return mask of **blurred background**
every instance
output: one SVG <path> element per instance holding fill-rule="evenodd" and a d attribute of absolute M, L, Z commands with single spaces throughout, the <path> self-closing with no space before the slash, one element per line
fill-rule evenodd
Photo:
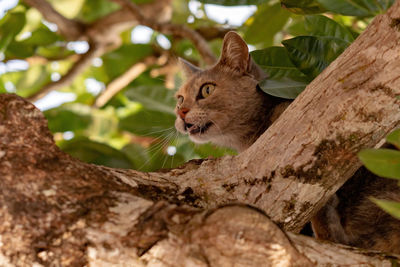
<path fill-rule="evenodd" d="M 255 60 L 270 76 L 269 80 L 261 83 L 263 90 L 267 93 L 293 99 L 368 26 L 373 16 L 385 11 L 394 2 L 389 0 L 342 1 L 338 0 L 275 1 L 261 0 L 125 0 L 116 1 L 104 0 L 0 0 L 0 93 L 15 93 L 32 101 L 46 116 L 57 145 L 71 155 L 87 162 L 122 168 L 130 168 L 147 171 L 174 167 L 194 158 L 217 157 L 235 152 L 208 144 L 195 145 L 174 129 L 174 92 L 182 84 L 183 78 L 177 65 L 177 58 L 181 57 L 201 67 L 213 64 L 212 55 L 219 56 L 223 35 L 230 30 L 235 30 L 244 37 Z"/>

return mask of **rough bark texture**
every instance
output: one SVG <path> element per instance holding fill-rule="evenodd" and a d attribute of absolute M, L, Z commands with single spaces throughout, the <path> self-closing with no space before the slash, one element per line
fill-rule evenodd
<path fill-rule="evenodd" d="M 194 207 L 193 195 L 187 191 L 179 194 L 177 184 L 158 178 L 151 174 L 145 174 L 129 170 L 120 170 L 83 163 L 63 153 L 56 147 L 43 116 L 34 106 L 14 95 L 2 94 L 0 98 L 0 182 L 0 266 L 197 266 L 305 266 L 339 264 L 371 264 L 390 266 L 395 257 L 360 251 L 331 244 L 321 244 L 311 238 L 291 234 L 287 236 L 261 211 L 242 205 L 232 205 L 206 210 Z M 182 170 L 197 167 L 195 163 L 188 163 Z"/>
<path fill-rule="evenodd" d="M 0 95 L 0 266 L 30 266 L 34 263 L 49 266 L 102 266 L 124 263 L 130 266 L 233 266 L 258 266 L 262 263 L 306 266 L 316 263 L 323 265 L 366 264 L 389 265 L 391 257 L 327 244 L 322 245 L 311 239 L 290 234 L 288 238 L 268 220 L 264 213 L 285 230 L 298 231 L 359 166 L 356 154 L 361 148 L 374 146 L 400 123 L 400 87 L 398 83 L 400 76 L 400 1 L 385 15 L 378 16 L 358 39 L 312 83 L 256 143 L 237 157 L 192 161 L 179 168 L 163 172 L 151 173 L 114 169 L 86 164 L 73 159 L 60 151 L 55 145 L 41 113 L 30 104 L 13 95 Z M 259 208 L 262 212 L 240 206 L 217 207 L 234 202 L 246 203 Z"/>

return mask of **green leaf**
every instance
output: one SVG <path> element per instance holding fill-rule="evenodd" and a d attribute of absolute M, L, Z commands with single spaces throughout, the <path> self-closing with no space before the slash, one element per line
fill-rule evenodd
<path fill-rule="evenodd" d="M 87 23 L 89 23 L 93 22 L 98 19 L 115 11 L 121 7 L 117 4 L 107 0 L 85 0 L 85 1 L 82 7 L 78 16 L 79 19 Z"/>
<path fill-rule="evenodd" d="M 371 198 L 372 201 L 385 211 L 397 219 L 400 219 L 400 204 L 399 202 L 384 200 L 380 200 L 375 198 Z"/>
<path fill-rule="evenodd" d="M 304 90 L 308 83 L 299 81 L 296 81 L 289 78 L 283 78 L 278 80 L 274 79 L 268 79 L 268 78 L 262 81 L 261 81 L 259 85 L 262 90 L 266 93 L 270 95 L 287 99 L 294 99 Z"/>
<path fill-rule="evenodd" d="M 117 150 L 105 144 L 93 141 L 87 138 L 81 137 L 79 138 L 75 138 L 71 140 L 60 143 L 60 147 L 63 151 L 80 160 L 90 163 L 116 168 L 132 168 L 133 166 L 129 158 L 124 153 Z"/>
<path fill-rule="evenodd" d="M 321 4 L 320 4 L 315 0 L 281 0 L 281 5 L 288 10 L 296 14 L 308 14 L 321 13 L 325 11 Z"/>
<path fill-rule="evenodd" d="M 15 83 L 18 94 L 23 97 L 27 97 L 41 89 L 44 85 L 51 81 L 50 77 L 50 73 L 48 73 L 45 65 L 35 64 L 37 65 L 31 65 L 29 69 L 25 71 L 19 72 L 22 74 L 16 83 Z"/>
<path fill-rule="evenodd" d="M 398 148 L 400 149 L 400 129 L 398 129 L 388 135 L 386 138 L 387 142 L 394 145 Z"/>
<path fill-rule="evenodd" d="M 62 106 L 45 111 L 44 114 L 48 121 L 48 126 L 51 132 L 55 133 L 56 132 L 74 131 L 74 132 L 86 129 L 88 128 L 92 121 L 91 111 L 89 107 L 83 105 L 75 104 L 67 104 Z"/>
<path fill-rule="evenodd" d="M 131 66 L 152 53 L 152 49 L 150 45 L 144 44 L 126 44 L 113 51 L 108 53 L 103 56 L 103 61 L 106 72 L 111 80 L 119 76 L 125 72 Z"/>
<path fill-rule="evenodd" d="M 320 4 L 328 10 L 340 14 L 350 16 L 357 16 L 362 17 L 369 16 L 373 16 L 383 12 L 393 4 L 394 0 L 317 0 Z"/>
<path fill-rule="evenodd" d="M 350 31 L 345 28 L 335 21 L 325 16 L 321 15 L 314 15 L 312 16 L 306 16 L 305 23 L 305 28 L 310 35 L 315 36 L 323 36 L 334 37 L 346 41 L 350 43 L 354 40 L 353 36 Z"/>
<path fill-rule="evenodd" d="M 22 30 L 24 26 L 26 21 L 25 16 L 25 14 L 20 12 L 15 12 L 17 13 L 12 13 L 8 14 L 4 17 L 0 23 L 1 24 L 0 29 L 0 52 L 4 52 L 9 44 L 13 41 L 16 35 Z"/>
<path fill-rule="evenodd" d="M 232 150 L 227 148 L 219 147 L 210 143 L 205 144 L 201 145 L 197 145 L 191 142 L 191 144 L 194 148 L 194 152 L 200 156 L 200 158 L 215 157 L 213 158 L 221 157 L 228 154 L 229 155 L 234 155 L 238 154 L 236 152 Z"/>
<path fill-rule="evenodd" d="M 63 45 L 59 45 L 58 43 L 54 43 L 54 44 L 45 47 L 43 46 L 39 46 L 36 50 L 36 54 L 47 58 L 50 59 L 61 59 L 65 58 L 70 55 L 74 54 L 74 52 L 69 50 Z"/>
<path fill-rule="evenodd" d="M 5 56 L 8 58 L 25 58 L 33 56 L 35 52 L 35 50 L 34 46 L 20 42 L 12 41 L 8 46 L 6 51 L 5 52 Z"/>
<path fill-rule="evenodd" d="M 134 87 L 130 87 L 126 92 L 125 95 L 131 100 L 139 102 L 147 109 L 155 111 L 165 112 L 170 114 L 175 115 L 174 110 L 175 105 L 176 101 L 174 97 L 174 91 L 169 90 L 162 86 L 138 86 Z"/>
<path fill-rule="evenodd" d="M 59 40 L 60 38 L 57 34 L 49 30 L 48 28 L 42 27 L 32 32 L 32 35 L 28 38 L 22 41 L 22 43 L 30 45 L 44 46 L 49 45 Z"/>
<path fill-rule="evenodd" d="M 172 134 L 175 134 L 174 125 L 175 119 L 176 117 L 168 113 L 166 113 L 144 109 L 143 108 L 131 114 L 120 118 L 119 128 L 122 130 L 125 130 L 137 135 L 146 136 L 153 136 L 157 137 L 162 136 L 172 136 Z"/>
<path fill-rule="evenodd" d="M 361 151 L 358 155 L 360 159 L 367 169 L 377 175 L 388 178 L 396 179 L 400 179 L 400 151 L 393 150 L 389 149 L 368 149 Z"/>
<path fill-rule="evenodd" d="M 251 52 L 251 56 L 256 63 L 268 74 L 268 79 L 279 79 L 288 77 L 297 80 L 301 81 L 305 81 L 306 77 L 292 62 L 287 51 L 284 47 L 269 47 L 262 50 L 256 50 Z"/>
<path fill-rule="evenodd" d="M 6 91 L 4 84 L 0 79 L 0 93 L 7 93 L 7 89 Z"/>
<path fill-rule="evenodd" d="M 279 3 L 272 5 L 263 5 L 259 7 L 259 8 L 251 20 L 249 19 L 251 23 L 246 30 L 244 35 L 244 39 L 249 43 L 254 44 L 261 44 L 264 46 L 269 46 L 273 45 L 275 34 L 282 30 L 283 27 L 287 22 L 291 14 L 286 10 L 280 7 Z"/>
<path fill-rule="evenodd" d="M 298 68 L 310 78 L 312 79 L 319 75 L 323 70 L 345 50 L 348 45 L 348 42 L 334 37 L 312 36 L 300 36 L 282 42 L 287 50 L 292 61 Z"/>
<path fill-rule="evenodd" d="M 269 2 L 269 0 L 199 0 L 199 2 L 206 4 L 212 4 L 228 6 L 245 5 L 257 5 Z"/>

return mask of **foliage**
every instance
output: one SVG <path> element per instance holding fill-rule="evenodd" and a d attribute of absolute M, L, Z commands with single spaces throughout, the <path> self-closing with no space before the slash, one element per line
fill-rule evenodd
<path fill-rule="evenodd" d="M 181 74 L 174 74 L 173 59 L 179 56 L 202 65 L 201 55 L 190 41 L 153 32 L 148 40 L 132 44 L 133 33 L 141 27 L 134 27 L 121 33 L 121 44 L 98 58 L 69 85 L 61 89 L 57 99 L 48 96 L 35 103 L 39 105 L 55 100 L 64 104 L 48 105 L 45 114 L 58 145 L 65 151 L 85 161 L 115 167 L 139 169 L 149 171 L 167 167 L 174 167 L 190 159 L 212 156 L 216 157 L 233 153 L 227 149 L 217 148 L 209 144 L 199 146 L 192 143 L 184 136 L 178 135 L 174 129 L 174 91 L 182 80 Z M 236 29 L 255 50 L 251 52 L 252 58 L 268 73 L 269 78 L 260 82 L 260 86 L 267 94 L 293 99 L 346 48 L 367 25 L 373 16 L 384 11 L 392 4 L 393 0 L 302 0 L 298 1 L 290 0 L 199 0 L 197 9 L 189 8 L 193 1 L 175 0 L 173 4 L 174 9 L 173 22 L 187 25 L 194 29 L 208 28 L 215 29 L 222 26 L 223 22 L 217 22 L 208 16 L 206 3 L 224 6 L 257 5 L 257 10 Z M 14 92 L 26 98 L 36 93 L 46 84 L 56 81 L 69 70 L 83 50 L 77 48 L 87 45 L 83 42 L 69 42 L 55 30 L 55 25 L 49 24 L 37 10 L 21 2 L 0 19 L 0 72 L 0 92 Z M 51 5 L 65 17 L 87 23 L 93 23 L 119 9 L 119 5 L 107 0 L 50 0 Z M 168 62 L 149 65 L 143 73 L 101 107 L 95 107 L 94 104 L 100 92 L 133 66 L 151 55 L 159 58 L 159 54 L 169 54 Z M 221 36 L 208 42 L 216 54 L 220 52 Z M 29 68 L 11 69 L 17 63 L 29 62 Z M 147 3 L 151 0 L 135 0 L 136 3 Z M 68 102 L 62 98 L 72 97 Z M 392 136 L 388 140 L 397 139 Z"/>
<path fill-rule="evenodd" d="M 372 172 L 379 176 L 394 179 L 400 180 L 400 151 L 392 149 L 367 149 L 359 152 L 359 157 L 363 164 Z M 386 200 L 372 199 L 376 204 L 396 218 L 400 219 L 400 203 L 395 202 Z M 400 148 L 400 128 L 390 134 L 386 139 L 388 143 L 393 145 L 398 148 Z"/>

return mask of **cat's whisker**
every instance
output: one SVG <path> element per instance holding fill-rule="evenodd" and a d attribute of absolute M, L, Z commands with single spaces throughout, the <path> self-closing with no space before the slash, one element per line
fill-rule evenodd
<path fill-rule="evenodd" d="M 175 129 L 173 125 L 172 127 L 166 128 L 168 129 L 163 129 L 150 132 L 146 134 L 140 135 L 143 136 L 150 136 L 157 133 L 162 133 L 171 131 L 171 132 L 175 131 Z"/>
<path fill-rule="evenodd" d="M 162 150 L 162 148 L 166 146 L 174 136 L 176 132 L 177 131 L 172 131 L 167 134 L 166 137 L 161 140 L 162 141 L 156 144 L 151 148 L 147 150 L 147 154 L 153 154 L 150 158 L 145 161 L 137 170 L 141 170 L 158 154 L 153 152 L 159 151 L 157 150 Z"/>

